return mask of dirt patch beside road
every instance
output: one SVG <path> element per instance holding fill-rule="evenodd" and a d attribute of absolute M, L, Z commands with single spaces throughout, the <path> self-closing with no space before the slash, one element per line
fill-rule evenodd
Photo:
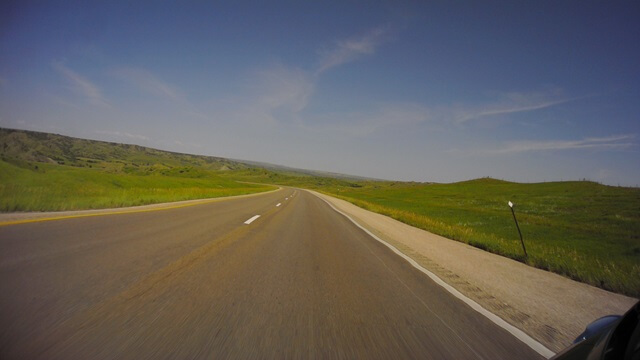
<path fill-rule="evenodd" d="M 376 235 L 391 244 L 462 293 L 511 324 L 522 330 L 551 350 L 557 352 L 569 345 L 594 319 L 607 315 L 624 313 L 638 300 L 574 281 L 556 274 L 534 268 L 524 264 L 408 225 L 388 217 L 362 209 L 346 201 L 314 192 Z"/>

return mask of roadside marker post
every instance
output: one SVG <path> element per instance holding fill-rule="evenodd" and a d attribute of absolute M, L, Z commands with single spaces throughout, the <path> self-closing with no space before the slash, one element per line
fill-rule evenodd
<path fill-rule="evenodd" d="M 528 257 L 526 249 L 518 222 L 516 216 L 515 217 L 514 204 L 510 201 L 509 200 L 508 204 L 510 208 L 516 225 L 519 235 L 523 249 L 525 256 L 526 259 Z"/>

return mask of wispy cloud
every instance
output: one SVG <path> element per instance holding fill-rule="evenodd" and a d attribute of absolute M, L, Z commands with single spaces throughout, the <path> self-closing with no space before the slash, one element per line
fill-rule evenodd
<path fill-rule="evenodd" d="M 258 72 L 258 81 L 256 86 L 259 88 L 259 95 L 257 101 L 260 105 L 269 110 L 285 109 L 291 112 L 296 113 L 302 111 L 308 104 L 315 85 L 313 79 L 303 70 L 277 66 Z"/>
<path fill-rule="evenodd" d="M 375 53 L 377 47 L 387 39 L 389 34 L 389 27 L 380 27 L 371 30 L 362 36 L 349 38 L 349 39 L 338 41 L 334 47 L 320 52 L 321 56 L 320 64 L 316 71 L 317 75 L 329 69 L 355 60 L 365 55 L 369 55 Z"/>
<path fill-rule="evenodd" d="M 156 96 L 167 98 L 174 101 L 184 101 L 184 96 L 180 90 L 164 81 L 146 69 L 124 67 L 114 70 L 113 73 L 120 78 L 131 83 L 140 89 L 146 92 Z"/>
<path fill-rule="evenodd" d="M 335 47 L 320 52 L 319 66 L 313 71 L 278 64 L 253 73 L 250 81 L 252 93 L 248 99 L 241 101 L 242 105 L 236 112 L 234 118 L 249 119 L 254 122 L 270 123 L 299 121 L 299 115 L 308 105 L 313 94 L 320 74 L 327 70 L 345 63 L 357 60 L 362 56 L 375 53 L 376 49 L 389 35 L 389 27 L 379 27 L 368 32 L 362 36 L 337 41 Z"/>
<path fill-rule="evenodd" d="M 82 96 L 86 97 L 92 104 L 102 106 L 110 107 L 109 103 L 102 93 L 99 87 L 95 85 L 86 78 L 65 66 L 65 65 L 58 61 L 54 61 L 52 65 L 54 69 L 64 76 L 71 85 L 73 90 Z"/>
<path fill-rule="evenodd" d="M 383 131 L 389 128 L 393 128 L 395 132 L 399 129 L 417 125 L 425 122 L 429 120 L 431 116 L 430 110 L 422 105 L 409 103 L 404 103 L 400 104 L 384 104 L 371 111 L 367 112 L 333 113 L 324 115 L 311 120 L 306 126 L 311 129 L 356 137 L 366 137 L 372 134 Z"/>
<path fill-rule="evenodd" d="M 202 149 L 203 147 L 203 145 L 199 143 L 186 142 L 178 140 L 174 140 L 173 142 L 174 144 L 184 148 L 189 148 Z"/>
<path fill-rule="evenodd" d="M 163 101 L 167 102 L 173 106 L 175 106 L 186 115 L 202 119 L 208 119 L 211 117 L 198 110 L 196 106 L 188 100 L 186 95 L 176 86 L 165 81 L 147 69 L 127 67 L 121 67 L 111 71 L 114 76 L 134 86 L 143 92 L 154 96 Z"/>
<path fill-rule="evenodd" d="M 451 119 L 456 123 L 460 124 L 473 120 L 491 116 L 509 114 L 533 111 L 551 107 L 584 98 L 585 97 L 574 97 L 572 98 L 561 95 L 559 90 L 555 90 L 548 92 L 516 93 L 508 93 L 501 96 L 499 100 L 484 105 L 473 107 L 455 107 L 451 109 Z"/>
<path fill-rule="evenodd" d="M 220 103 L 211 110 L 213 118 L 246 124 L 271 126 L 282 124 L 304 126 L 311 115 L 303 113 L 311 101 L 321 74 L 327 70 L 348 62 L 354 61 L 362 56 L 374 53 L 379 45 L 388 37 L 389 31 L 388 27 L 382 27 L 371 30 L 362 36 L 349 38 L 345 40 L 337 41 L 331 49 L 319 52 L 318 65 L 314 68 L 308 69 L 277 63 L 249 72 L 245 84 L 245 88 L 242 94 L 236 97 Z M 323 116 L 313 116 L 317 119 Z"/>
<path fill-rule="evenodd" d="M 510 105 L 493 107 L 485 109 L 466 111 L 462 111 L 462 113 L 457 115 L 455 121 L 459 123 L 462 123 L 470 120 L 488 116 L 524 112 L 542 109 L 568 102 L 571 99 L 562 99 L 564 100 L 550 101 L 527 105 L 516 105 L 508 106 Z"/>
<path fill-rule="evenodd" d="M 628 134 L 622 135 L 604 137 L 590 138 L 586 138 L 579 140 L 561 140 L 539 141 L 527 141 L 529 140 L 509 142 L 500 148 L 486 151 L 484 153 L 495 154 L 507 154 L 528 152 L 553 151 L 590 149 L 597 150 L 617 150 L 626 149 L 639 145 L 634 141 L 635 135 Z"/>
<path fill-rule="evenodd" d="M 130 132 L 109 131 L 95 131 L 96 134 L 108 135 L 115 136 L 121 138 L 126 138 L 130 139 L 137 140 L 149 141 L 151 139 L 148 137 L 143 135 L 128 133 Z"/>
<path fill-rule="evenodd" d="M 300 113 L 307 107 L 315 87 L 315 81 L 309 73 L 298 68 L 287 67 L 279 64 L 251 72 L 245 81 L 245 87 L 241 95 L 217 104 L 212 110 L 214 117 L 224 121 L 240 122 L 246 125 L 264 125 L 271 126 L 281 123 L 291 124 L 299 120 Z"/>

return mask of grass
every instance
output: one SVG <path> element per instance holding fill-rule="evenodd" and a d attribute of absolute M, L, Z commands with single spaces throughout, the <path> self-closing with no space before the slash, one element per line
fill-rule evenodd
<path fill-rule="evenodd" d="M 98 169 L 113 173 L 119 173 L 124 172 L 133 174 L 144 175 L 154 174 L 167 175 L 167 171 L 177 168 L 184 169 L 189 168 L 207 171 L 243 169 L 248 166 L 224 158 L 168 152 L 140 146 L 74 138 L 60 135 L 22 130 L 16 130 L 0 128 L 0 155 L 3 160 L 37 163 L 48 163 L 68 166 Z"/>
<path fill-rule="evenodd" d="M 119 172 L 111 173 L 101 169 L 87 168 L 38 163 L 0 161 L 0 211 L 51 211 L 91 209 L 132 206 L 166 202 L 246 194 L 266 191 L 274 188 L 267 185 L 256 185 L 240 183 L 231 179 L 219 176 L 216 172 L 187 168 L 172 168 L 164 175 L 149 175 L 131 174 Z"/>
<path fill-rule="evenodd" d="M 387 215 L 414 226 L 502 255 L 606 289 L 634 296 L 640 295 L 640 190 L 610 187 L 588 182 L 573 182 L 530 184 L 518 184 L 487 180 L 460 183 L 424 185 L 390 184 L 365 186 L 361 188 L 329 189 L 331 193 L 370 210 Z M 508 200 L 515 202 L 517 215 L 529 256 L 525 259 L 512 216 L 507 205 Z"/>
<path fill-rule="evenodd" d="M 236 195 L 266 191 L 273 187 L 243 184 L 219 174 L 247 168 L 244 164 L 222 158 L 169 152 L 139 146 L 82 139 L 53 134 L 0 128 L 0 211 L 53 211 L 120 207 L 165 202 Z"/>
<path fill-rule="evenodd" d="M 352 181 L 280 175 L 258 170 L 246 170 L 243 175 L 257 181 L 311 188 L 344 199 L 366 209 L 386 215 L 408 224 L 443 236 L 605 289 L 636 297 L 640 297 L 640 189 L 605 186 L 591 182 L 557 182 L 530 184 L 511 183 L 492 179 L 481 179 L 451 184 L 438 184 Z M 507 205 L 508 201 L 513 201 L 528 253 L 525 258 L 511 213 Z"/>

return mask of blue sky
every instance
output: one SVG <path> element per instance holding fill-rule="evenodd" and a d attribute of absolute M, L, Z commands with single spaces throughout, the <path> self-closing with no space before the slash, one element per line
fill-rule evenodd
<path fill-rule="evenodd" d="M 570 1 L 436 2 L 378 2 L 374 5 L 355 1 L 317 2 L 141 2 L 56 2 L 4 1 L 0 6 L 0 126 L 58 133 L 71 136 L 135 144 L 174 151 L 227 157 L 395 180 L 451 182 L 486 176 L 515 181 L 530 182 L 585 178 L 613 185 L 640 185 L 640 5 L 639 1 L 610 2 Z"/>

